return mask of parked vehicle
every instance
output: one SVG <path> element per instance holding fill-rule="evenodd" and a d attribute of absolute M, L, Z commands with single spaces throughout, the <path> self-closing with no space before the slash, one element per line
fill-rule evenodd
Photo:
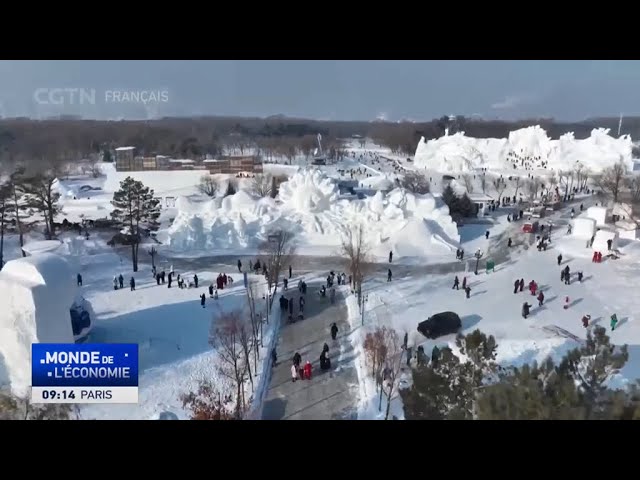
<path fill-rule="evenodd" d="M 522 231 L 525 233 L 535 233 L 538 231 L 539 227 L 539 223 L 540 222 L 536 221 L 531 222 L 529 221 L 530 222 L 525 222 L 522 227 Z"/>
<path fill-rule="evenodd" d="M 419 323 L 417 329 L 421 334 L 430 339 L 434 339 L 443 336 L 457 333 L 462 326 L 461 318 L 454 312 L 447 311 L 445 312 L 438 313 Z"/>

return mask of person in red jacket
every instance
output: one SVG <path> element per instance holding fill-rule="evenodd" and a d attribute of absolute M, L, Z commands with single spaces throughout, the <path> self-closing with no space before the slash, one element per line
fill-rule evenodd
<path fill-rule="evenodd" d="M 594 252 L 593 255 L 592 259 L 592 263 L 596 263 L 598 258 L 598 252 Z"/>
<path fill-rule="evenodd" d="M 598 254 L 597 263 L 601 263 L 602 259 L 602 252 L 598 252 Z"/>
<path fill-rule="evenodd" d="M 308 380 L 312 379 L 311 378 L 312 372 L 312 366 L 310 362 L 311 361 L 307 361 L 304 367 L 304 378 Z"/>

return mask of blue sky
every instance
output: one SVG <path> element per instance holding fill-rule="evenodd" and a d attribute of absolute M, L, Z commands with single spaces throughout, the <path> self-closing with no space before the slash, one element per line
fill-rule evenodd
<path fill-rule="evenodd" d="M 88 118 L 149 118 L 166 115 L 214 115 L 265 116 L 280 114 L 310 118 L 340 120 L 371 120 L 381 116 L 391 120 L 427 120 L 447 114 L 480 115 L 486 118 L 512 119 L 544 116 L 564 120 L 578 120 L 594 116 L 640 115 L 640 61 L 356 61 L 266 61 L 94 61 L 0 61 L 0 116 L 18 116 L 81 115 Z M 84 92 L 83 102 L 79 101 L 80 91 Z"/>

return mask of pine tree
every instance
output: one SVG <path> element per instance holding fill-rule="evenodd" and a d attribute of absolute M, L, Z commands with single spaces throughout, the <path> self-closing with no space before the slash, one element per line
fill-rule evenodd
<path fill-rule="evenodd" d="M 154 191 L 143 185 L 143 183 L 135 180 L 131 177 L 128 177 L 120 183 L 120 189 L 114 193 L 114 197 L 111 203 L 115 208 L 111 214 L 112 218 L 121 228 L 125 230 L 132 248 L 132 255 L 133 271 L 138 272 L 138 250 L 144 231 L 156 231 L 159 227 L 158 219 L 160 215 L 160 200 L 154 197 Z"/>
<path fill-rule="evenodd" d="M 628 347 L 624 345 L 618 348 L 611 343 L 604 327 L 595 327 L 592 332 L 588 331 L 586 340 L 582 346 L 571 351 L 564 357 L 558 368 L 559 372 L 570 376 L 577 382 L 589 401 L 589 407 L 595 409 L 590 413 L 597 416 L 599 409 L 598 403 L 601 397 L 607 391 L 606 383 L 609 378 L 623 368 L 628 360 Z"/>
<path fill-rule="evenodd" d="M 22 187 L 25 197 L 26 205 L 38 212 L 42 215 L 45 223 L 45 238 L 50 241 L 55 235 L 55 218 L 61 212 L 61 208 L 58 202 L 60 197 L 59 192 L 53 187 L 57 180 L 57 176 L 54 170 L 43 173 L 39 173 L 31 177 L 24 179 Z"/>
<path fill-rule="evenodd" d="M 4 237 L 8 225 L 7 220 L 10 198 L 11 200 L 11 192 L 10 188 L 8 184 L 1 184 L 0 187 L 0 271 L 4 265 L 3 252 L 4 254 Z"/>
<path fill-rule="evenodd" d="M 447 206 L 449 207 L 450 215 L 464 217 L 473 217 L 476 213 L 475 206 L 466 193 L 461 196 L 458 196 L 449 184 L 442 192 L 442 199 Z"/>

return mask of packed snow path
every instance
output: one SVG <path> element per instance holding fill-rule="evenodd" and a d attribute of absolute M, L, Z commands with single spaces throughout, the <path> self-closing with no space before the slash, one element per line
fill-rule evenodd
<path fill-rule="evenodd" d="M 321 298 L 318 293 L 321 282 L 308 283 L 304 320 L 299 320 L 292 324 L 286 324 L 284 317 L 277 345 L 278 363 L 273 369 L 263 408 L 262 420 L 333 420 L 357 418 L 358 393 L 359 389 L 357 373 L 355 369 L 353 348 L 349 339 L 350 330 L 345 302 L 337 287 L 335 304 L 331 305 L 329 297 Z M 292 358 L 297 351 L 301 354 L 303 366 L 308 359 L 312 364 L 313 371 L 311 380 L 300 380 L 292 382 L 291 372 Z M 319 359 L 324 343 L 328 343 L 332 369 L 324 372 L 320 370 Z M 296 287 L 297 281 L 294 277 L 291 288 L 285 296 L 294 300 L 294 315 L 298 316 L 300 295 Z M 331 340 L 330 327 L 333 322 L 337 322 L 338 334 L 336 341 Z"/>

